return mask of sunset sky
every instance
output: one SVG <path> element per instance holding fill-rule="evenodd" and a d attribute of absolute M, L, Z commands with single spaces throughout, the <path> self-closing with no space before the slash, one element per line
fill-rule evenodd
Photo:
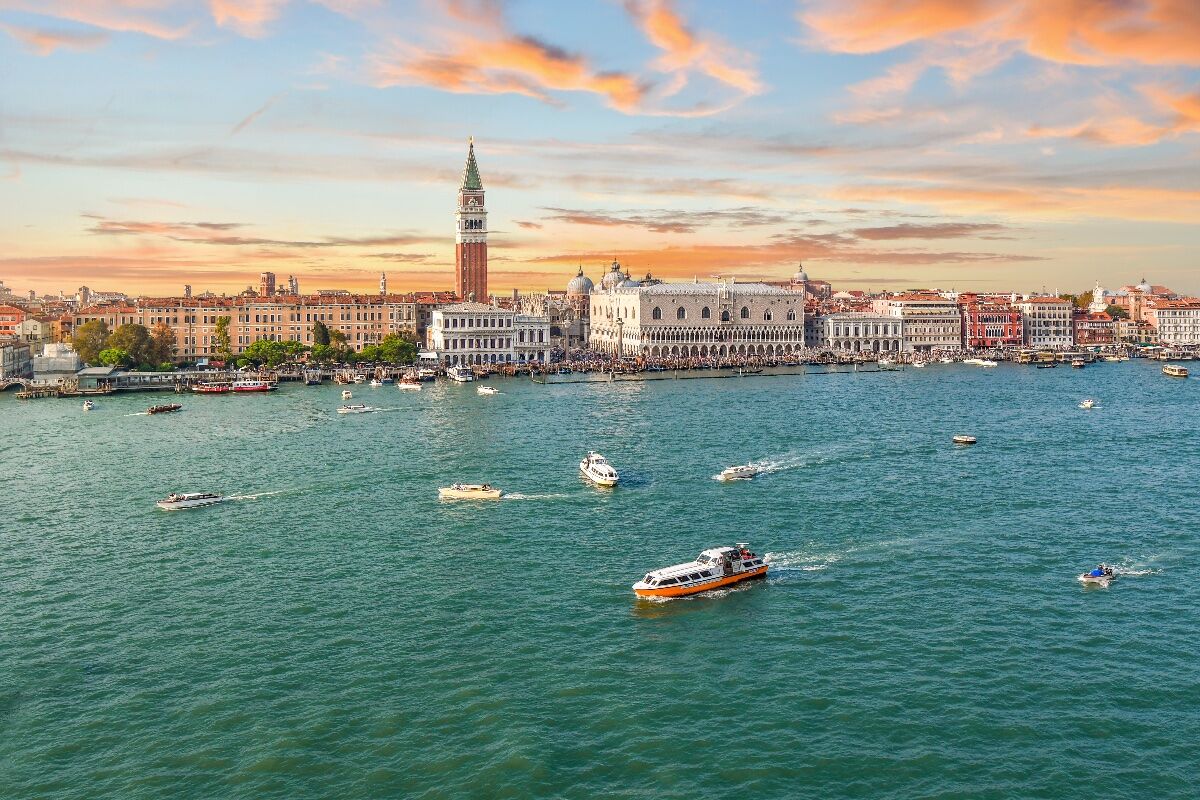
<path fill-rule="evenodd" d="M 579 263 L 595 279 L 615 256 L 636 275 L 784 277 L 802 260 L 811 276 L 847 288 L 891 289 L 913 287 L 1076 291 L 1148 280 L 1200 294 L 1200 3 L 1195 0 L 626 0 L 459 2 L 356 0 L 0 0 L 0 280 L 13 289 L 73 293 L 79 285 L 134 294 L 241 290 L 264 270 L 299 277 L 302 290 L 374 287 L 383 269 L 393 290 L 452 288 L 454 202 L 469 136 L 474 136 L 489 209 L 492 290 L 562 288 Z"/>

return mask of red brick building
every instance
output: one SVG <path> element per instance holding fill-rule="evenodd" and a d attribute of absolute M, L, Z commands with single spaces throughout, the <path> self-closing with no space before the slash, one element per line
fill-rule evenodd
<path fill-rule="evenodd" d="M 471 139 L 458 197 L 456 240 L 456 294 L 465 301 L 489 303 L 487 275 L 487 235 L 485 198 Z"/>
<path fill-rule="evenodd" d="M 963 346 L 969 348 L 1020 347 L 1023 342 L 1023 332 L 1020 311 L 1005 297 L 980 295 L 965 293 L 960 295 L 958 300 L 961 312 Z"/>

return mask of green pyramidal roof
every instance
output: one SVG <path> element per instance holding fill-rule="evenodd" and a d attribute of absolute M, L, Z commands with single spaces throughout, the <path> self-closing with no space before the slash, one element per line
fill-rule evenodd
<path fill-rule="evenodd" d="M 483 188 L 474 152 L 472 139 L 469 143 L 469 148 L 468 155 L 463 175 L 462 189 L 467 190 L 482 190 Z"/>

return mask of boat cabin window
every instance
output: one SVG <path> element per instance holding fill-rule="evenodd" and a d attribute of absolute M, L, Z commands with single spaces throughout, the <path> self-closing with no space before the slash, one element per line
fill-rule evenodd
<path fill-rule="evenodd" d="M 697 563 L 705 564 L 709 562 L 709 556 L 702 554 L 696 559 Z"/>
<path fill-rule="evenodd" d="M 651 574 L 647 574 L 645 577 L 643 582 L 648 584 L 653 582 L 653 577 Z"/>

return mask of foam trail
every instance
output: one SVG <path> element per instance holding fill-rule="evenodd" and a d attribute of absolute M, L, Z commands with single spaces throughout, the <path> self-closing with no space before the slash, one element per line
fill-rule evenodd
<path fill-rule="evenodd" d="M 828 554 L 808 553 L 801 551 L 794 551 L 790 552 L 774 553 L 769 552 L 764 554 L 763 559 L 774 571 L 819 571 L 827 568 L 841 559 L 841 555 L 834 553 Z"/>
<path fill-rule="evenodd" d="M 508 500 L 533 500 L 558 499 L 567 497 L 568 495 L 564 493 L 549 493 L 535 494 L 513 493 L 504 493 L 501 499 Z"/>
<path fill-rule="evenodd" d="M 281 494 L 286 490 L 276 490 L 278 491 L 263 492 L 251 494 L 234 495 L 223 498 L 227 501 L 248 500 L 256 500 L 263 497 L 267 497 Z"/>

